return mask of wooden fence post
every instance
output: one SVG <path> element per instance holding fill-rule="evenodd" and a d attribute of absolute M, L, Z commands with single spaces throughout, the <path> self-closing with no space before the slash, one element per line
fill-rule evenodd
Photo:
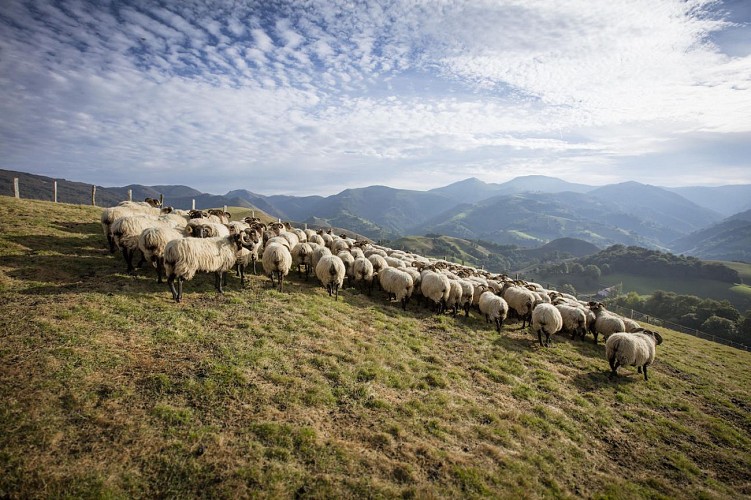
<path fill-rule="evenodd" d="M 57 203 L 58 201 L 58 186 L 57 181 L 53 181 L 53 199 L 54 203 Z"/>
<path fill-rule="evenodd" d="M 164 197 L 163 194 L 160 194 L 159 200 L 160 202 L 160 207 L 163 206 Z"/>
<path fill-rule="evenodd" d="M 128 192 L 128 201 L 132 202 L 132 189 L 128 189 L 127 194 Z"/>
<path fill-rule="evenodd" d="M 19 184 L 19 180 L 18 178 L 14 178 L 13 180 L 14 190 L 14 197 L 16 198 L 20 198 Z"/>
<path fill-rule="evenodd" d="M 92 206 L 96 206 L 96 185 L 92 185 L 92 187 L 91 202 Z"/>
<path fill-rule="evenodd" d="M 223 210 L 225 212 L 227 212 L 227 205 L 224 205 Z"/>
<path fill-rule="evenodd" d="M 192 199 L 192 210 L 195 210 L 195 199 Z"/>

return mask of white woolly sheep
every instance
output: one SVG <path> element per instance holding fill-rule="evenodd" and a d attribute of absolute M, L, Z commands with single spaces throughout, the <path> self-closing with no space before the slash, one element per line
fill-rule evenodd
<path fill-rule="evenodd" d="M 626 331 L 625 325 L 622 318 L 618 315 L 607 310 L 602 302 L 590 302 L 589 305 L 590 309 L 595 315 L 595 321 L 593 327 L 594 342 L 597 343 L 598 335 L 601 333 L 606 341 L 613 333 Z"/>
<path fill-rule="evenodd" d="M 342 287 L 346 272 L 344 264 L 339 256 L 331 255 L 325 255 L 321 257 L 316 266 L 315 271 L 317 277 L 327 290 L 330 296 L 335 294 L 335 300 L 338 300 L 338 292 L 340 287 Z"/>
<path fill-rule="evenodd" d="M 180 303 L 183 293 L 183 282 L 192 279 L 196 272 L 215 272 L 215 287 L 219 293 L 223 293 L 222 286 L 226 279 L 226 271 L 232 268 L 235 264 L 237 251 L 244 245 L 244 233 L 231 236 L 211 238 L 183 238 L 173 240 L 167 243 L 164 253 L 164 264 L 166 273 L 168 277 L 167 282 L 174 300 Z M 174 283 L 177 278 L 178 283 L 176 288 Z"/>
<path fill-rule="evenodd" d="M 465 318 L 469 316 L 469 311 L 471 307 L 474 295 L 474 284 L 470 281 L 466 279 L 462 279 L 458 281 L 462 289 L 462 294 L 460 304 L 461 304 L 465 314 Z"/>
<path fill-rule="evenodd" d="M 522 330 L 531 320 L 531 314 L 534 307 L 536 298 L 531 291 L 519 286 L 505 286 L 502 292 L 502 296 L 509 306 L 510 310 L 513 310 L 522 321 Z"/>
<path fill-rule="evenodd" d="M 449 278 L 449 284 L 450 288 L 448 297 L 446 300 L 446 309 L 452 309 L 452 316 L 457 316 L 458 308 L 461 302 L 462 298 L 463 289 L 460 283 L 457 279 L 453 279 Z"/>
<path fill-rule="evenodd" d="M 331 252 L 329 248 L 325 246 L 313 246 L 313 252 L 311 258 L 311 262 L 312 268 L 314 272 L 320 259 L 324 256 L 331 255 Z"/>
<path fill-rule="evenodd" d="M 311 271 L 313 248 L 308 242 L 300 242 L 292 248 L 291 254 L 292 256 L 292 265 L 297 268 L 298 275 L 302 275 L 301 267 L 305 267 L 305 279 L 307 280 Z"/>
<path fill-rule="evenodd" d="M 237 234 L 243 234 L 243 246 L 237 251 L 236 258 L 236 268 L 237 274 L 240 278 L 242 287 L 245 283 L 245 271 L 249 264 L 253 264 L 253 273 L 256 273 L 255 265 L 258 258 L 258 254 L 261 244 L 261 236 L 255 231 L 249 228 Z"/>
<path fill-rule="evenodd" d="M 621 317 L 621 318 L 624 323 L 625 328 L 624 331 L 629 332 L 633 332 L 638 331 L 643 329 L 643 328 L 639 323 L 634 320 L 629 318 Z"/>
<path fill-rule="evenodd" d="M 644 380 L 648 380 L 647 368 L 654 362 L 656 351 L 656 345 L 659 345 L 664 341 L 659 333 L 647 330 L 642 330 L 637 332 L 618 332 L 614 333 L 607 339 L 605 344 L 606 350 L 605 355 L 610 365 L 611 371 L 609 376 L 611 379 L 617 375 L 617 370 L 619 366 L 637 366 L 640 374 L 643 370 Z"/>
<path fill-rule="evenodd" d="M 364 257 L 359 257 L 354 260 L 352 267 L 353 284 L 362 283 L 362 286 L 367 288 L 369 295 L 371 291 L 373 279 L 373 267 L 371 261 Z"/>
<path fill-rule="evenodd" d="M 414 283 L 410 274 L 397 268 L 389 267 L 384 269 L 378 274 L 379 282 L 382 289 L 389 295 L 389 300 L 393 297 L 394 300 L 401 302 L 402 309 L 406 311 L 406 306 L 412 294 L 414 287 Z"/>
<path fill-rule="evenodd" d="M 151 227 L 144 229 L 139 237 L 138 246 L 142 253 L 145 260 L 152 263 L 156 267 L 158 283 L 162 283 L 164 274 L 164 251 L 168 242 L 174 240 L 183 238 L 183 232 L 175 228 L 161 225 L 159 226 Z"/>
<path fill-rule="evenodd" d="M 479 296 L 478 303 L 480 312 L 486 317 L 486 323 L 493 321 L 496 327 L 497 333 L 501 331 L 502 325 L 507 316 L 509 307 L 505 300 L 490 290 L 486 290 Z"/>
<path fill-rule="evenodd" d="M 276 242 L 270 242 L 265 246 L 262 258 L 262 262 L 265 273 L 271 278 L 271 287 L 275 286 L 275 275 L 276 277 L 278 291 L 283 292 L 283 278 L 288 274 L 292 264 L 292 257 L 288 248 L 283 244 Z"/>
<path fill-rule="evenodd" d="M 353 276 L 353 272 L 352 265 L 354 262 L 354 258 L 352 254 L 347 250 L 340 250 L 336 255 L 341 258 L 345 266 L 345 270 L 346 276 L 348 280 L 348 284 L 351 286 Z"/>
<path fill-rule="evenodd" d="M 542 303 L 533 308 L 531 322 L 533 332 L 537 332 L 539 342 L 541 346 L 551 346 L 551 336 L 561 330 L 563 325 L 563 320 L 561 314 L 557 308 L 551 304 L 547 303 Z M 543 344 L 542 335 L 545 332 L 545 341 Z"/>
<path fill-rule="evenodd" d="M 133 215 L 119 218 L 113 222 L 110 228 L 113 242 L 116 247 L 121 249 L 123 257 L 126 262 L 128 273 L 134 274 L 134 267 L 132 261 L 134 255 L 139 248 L 138 244 L 140 236 L 144 229 L 157 226 L 172 227 L 171 223 L 159 220 L 158 217 L 147 215 Z M 142 258 L 136 267 L 140 267 L 145 261 L 145 258 L 142 253 Z"/>
<path fill-rule="evenodd" d="M 587 320 L 585 311 L 581 308 L 563 303 L 561 304 L 556 304 L 555 306 L 561 314 L 563 322 L 563 330 L 571 334 L 571 338 L 574 339 L 578 334 L 582 339 L 585 335 L 587 330 Z"/>
<path fill-rule="evenodd" d="M 448 277 L 444 275 L 428 269 L 424 269 L 421 274 L 421 281 L 420 288 L 422 295 L 430 300 L 437 308 L 438 314 L 442 313 L 446 307 L 451 287 Z"/>
<path fill-rule="evenodd" d="M 112 239 L 111 230 L 111 226 L 118 218 L 135 215 L 150 215 L 155 217 L 161 215 L 161 209 L 153 207 L 149 205 L 136 202 L 123 202 L 123 204 L 114 207 L 110 207 L 103 209 L 100 218 L 102 229 L 108 243 L 110 253 L 116 252 L 116 246 Z"/>

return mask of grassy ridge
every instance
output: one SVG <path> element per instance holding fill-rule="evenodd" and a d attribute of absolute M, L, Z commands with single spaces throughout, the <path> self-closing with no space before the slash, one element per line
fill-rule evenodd
<path fill-rule="evenodd" d="M 500 335 L 476 318 L 435 317 L 412 303 L 406 314 L 375 292 L 371 298 L 349 289 L 334 303 L 320 286 L 293 277 L 283 294 L 269 289 L 265 278 L 255 277 L 244 291 L 233 278 L 222 297 L 213 292 L 213 278 L 201 275 L 186 284 L 184 304 L 173 304 L 165 286 L 158 286 L 150 270 L 135 277 L 125 275 L 123 260 L 106 252 L 96 208 L 0 198 L 0 304 L 0 476 L 0 495 L 23 498 L 41 496 L 152 497 L 156 496 L 393 497 L 583 496 L 588 497 L 735 497 L 751 495 L 751 354 L 661 329 L 666 339 L 646 384 L 629 368 L 618 381 L 609 382 L 602 346 L 559 338 L 553 348 L 541 350 L 519 324 L 508 324 Z"/>

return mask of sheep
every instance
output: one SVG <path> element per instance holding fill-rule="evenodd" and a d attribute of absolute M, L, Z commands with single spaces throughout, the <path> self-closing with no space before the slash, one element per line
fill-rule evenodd
<path fill-rule="evenodd" d="M 446 300 L 446 309 L 452 308 L 452 316 L 456 316 L 458 311 L 458 307 L 461 302 L 462 298 L 463 290 L 461 285 L 458 280 L 449 278 L 449 284 L 450 288 L 448 297 Z"/>
<path fill-rule="evenodd" d="M 226 271 L 232 268 L 235 264 L 237 251 L 246 244 L 245 233 L 224 237 L 204 238 L 186 238 L 176 239 L 168 242 L 164 251 L 164 263 L 165 271 L 168 277 L 167 283 L 175 301 L 180 303 L 183 293 L 183 282 L 192 279 L 197 271 L 215 272 L 215 287 L 219 293 L 223 293 L 222 285 L 226 277 Z M 176 287 L 174 281 L 178 282 Z"/>
<path fill-rule="evenodd" d="M 563 320 L 561 314 L 557 308 L 551 304 L 547 303 L 540 303 L 533 309 L 531 322 L 533 332 L 537 332 L 540 346 L 551 346 L 551 335 L 556 333 L 562 329 L 563 325 Z M 546 338 L 543 345 L 542 334 L 544 331 Z"/>
<path fill-rule="evenodd" d="M 265 273 L 268 274 L 271 280 L 271 286 L 274 286 L 274 277 L 276 274 L 277 280 L 278 292 L 283 292 L 283 278 L 288 274 L 292 264 L 292 257 L 288 248 L 281 243 L 271 242 L 265 246 L 262 258 L 262 262 Z"/>
<path fill-rule="evenodd" d="M 305 266 L 305 278 L 307 281 L 311 270 L 311 261 L 313 250 L 312 246 L 306 242 L 300 242 L 292 248 L 291 254 L 292 256 L 292 262 L 293 266 L 297 267 L 298 275 L 302 275 L 301 267 Z"/>
<path fill-rule="evenodd" d="M 187 227 L 193 228 L 191 234 L 196 237 L 207 238 L 230 236 L 230 230 L 225 224 L 210 221 L 206 219 L 198 218 L 200 219 L 192 219 L 187 223 Z"/>
<path fill-rule="evenodd" d="M 446 307 L 446 305 L 449 295 L 451 286 L 448 277 L 428 269 L 424 269 L 421 274 L 421 282 L 420 289 L 423 296 L 431 300 L 437 308 L 438 314 L 442 313 Z"/>
<path fill-rule="evenodd" d="M 639 323 L 634 320 L 629 318 L 621 317 L 621 318 L 624 323 L 625 328 L 624 331 L 629 332 L 633 332 L 638 331 L 642 329 L 642 327 Z"/>
<path fill-rule="evenodd" d="M 458 280 L 458 281 L 462 289 L 462 294 L 460 302 L 463 308 L 465 314 L 465 318 L 469 316 L 469 311 L 471 307 L 473 299 L 474 293 L 474 285 L 471 281 L 464 279 Z"/>
<path fill-rule="evenodd" d="M 341 250 L 336 255 L 341 258 L 345 266 L 345 271 L 348 281 L 348 283 L 351 287 L 352 278 L 353 274 L 352 265 L 354 261 L 353 255 L 347 250 Z"/>
<path fill-rule="evenodd" d="M 563 304 L 556 304 L 555 306 L 561 314 L 563 321 L 563 330 L 571 333 L 571 338 L 574 339 L 578 335 L 583 338 L 585 336 L 587 329 L 587 319 L 585 311 L 581 308 L 561 303 Z"/>
<path fill-rule="evenodd" d="M 110 207 L 103 209 L 100 218 L 101 225 L 109 247 L 110 253 L 114 253 L 117 249 L 111 234 L 111 225 L 118 219 L 122 217 L 136 215 L 150 215 L 155 217 L 161 214 L 161 210 L 146 204 L 128 202 L 124 202 L 114 207 Z"/>
<path fill-rule="evenodd" d="M 324 255 L 319 260 L 315 268 L 315 272 L 317 277 L 326 288 L 330 296 L 335 294 L 335 300 L 338 300 L 338 292 L 343 283 L 346 271 L 344 264 L 339 256 L 333 255 Z"/>
<path fill-rule="evenodd" d="M 357 257 L 352 264 L 352 270 L 353 282 L 356 284 L 361 282 L 363 287 L 367 287 L 368 293 L 369 295 L 371 290 L 373 279 L 373 267 L 371 261 L 364 257 Z"/>
<path fill-rule="evenodd" d="M 119 218 L 113 222 L 110 228 L 113 242 L 116 247 L 120 249 L 127 266 L 127 272 L 132 275 L 135 270 L 132 261 L 134 254 L 139 248 L 139 239 L 141 234 L 146 228 L 158 226 L 172 227 L 171 223 L 159 220 L 157 217 L 146 215 L 133 215 Z M 142 253 L 142 258 L 136 267 L 140 267 L 145 262 L 145 258 Z"/>
<path fill-rule="evenodd" d="M 149 227 L 143 230 L 139 237 L 138 246 L 142 253 L 146 261 L 150 261 L 156 268 L 158 278 L 157 283 L 162 283 L 164 274 L 164 251 L 167 244 L 170 241 L 183 238 L 183 233 L 176 228 L 161 226 Z"/>
<path fill-rule="evenodd" d="M 331 255 L 331 251 L 325 246 L 314 246 L 311 258 L 311 265 L 314 272 L 319 261 L 322 257 L 327 255 Z"/>
<path fill-rule="evenodd" d="M 504 290 L 502 290 L 502 296 L 509 306 L 510 310 L 514 310 L 516 314 L 522 321 L 522 330 L 531 320 L 531 316 L 535 303 L 535 296 L 531 291 L 519 286 L 504 286 Z"/>
<path fill-rule="evenodd" d="M 500 333 L 502 325 L 508 314 L 508 305 L 504 299 L 490 290 L 485 290 L 479 297 L 478 303 L 481 314 L 485 315 L 486 323 L 492 320 L 495 324 L 497 332 Z"/>
<path fill-rule="evenodd" d="M 236 258 L 236 264 L 237 274 L 240 278 L 242 287 L 245 283 L 245 270 L 249 264 L 253 263 L 253 273 L 256 274 L 255 265 L 258 258 L 258 253 L 261 241 L 260 236 L 256 231 L 248 228 L 238 234 L 244 234 L 244 245 L 237 251 Z"/>
<path fill-rule="evenodd" d="M 617 375 L 618 366 L 637 366 L 640 374 L 643 369 L 644 381 L 648 380 L 647 368 L 654 362 L 656 351 L 656 345 L 660 345 L 664 341 L 658 332 L 643 330 L 635 332 L 616 332 L 609 336 L 605 343 L 606 350 L 605 354 L 611 369 L 609 376 L 610 380 Z"/>
<path fill-rule="evenodd" d="M 410 274 L 397 268 L 388 267 L 382 270 L 378 275 L 380 285 L 383 290 L 387 292 L 389 299 L 393 296 L 394 300 L 401 301 L 402 309 L 406 311 L 406 306 L 412 294 L 414 287 L 414 283 Z"/>
<path fill-rule="evenodd" d="M 618 332 L 625 332 L 626 330 L 623 320 L 620 316 L 607 310 L 602 302 L 590 302 L 589 305 L 590 310 L 595 314 L 595 320 L 592 332 L 594 336 L 594 342 L 597 343 L 599 334 L 603 334 L 605 341 L 612 334 Z"/>

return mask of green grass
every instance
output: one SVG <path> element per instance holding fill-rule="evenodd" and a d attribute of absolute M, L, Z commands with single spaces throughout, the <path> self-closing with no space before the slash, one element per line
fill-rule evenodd
<path fill-rule="evenodd" d="M 174 304 L 164 284 L 159 287 L 150 269 L 128 277 L 122 259 L 106 251 L 96 208 L 0 198 L 0 304 L 0 497 L 197 497 L 421 497 L 463 498 L 512 497 L 592 497 L 596 498 L 675 497 L 739 498 L 751 496 L 751 354 L 666 330 L 648 383 L 629 368 L 615 381 L 608 381 L 603 346 L 556 337 L 554 347 L 541 350 L 517 322 L 505 325 L 500 335 L 473 312 L 469 319 L 435 316 L 411 303 L 406 313 L 375 291 L 371 298 L 347 288 L 335 303 L 318 284 L 291 277 L 283 294 L 270 289 L 266 278 L 254 277 L 244 290 L 232 275 L 225 295 L 215 294 L 211 276 L 200 275 L 185 284 L 184 303 Z"/>

